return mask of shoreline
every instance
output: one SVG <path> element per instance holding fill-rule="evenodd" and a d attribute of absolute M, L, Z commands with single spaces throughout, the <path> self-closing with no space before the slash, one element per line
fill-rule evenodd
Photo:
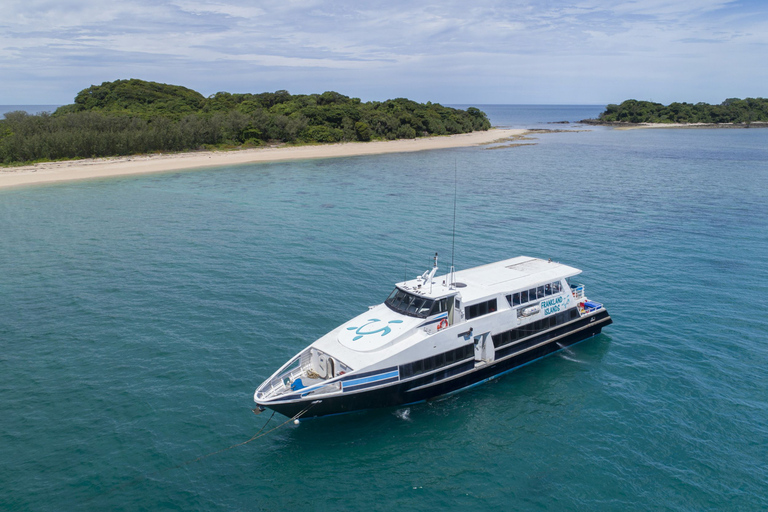
<path fill-rule="evenodd" d="M 16 167 L 0 168 L 0 189 L 11 187 L 164 172 L 188 170 L 255 163 L 261 163 L 313 159 L 333 158 L 454 148 L 488 144 L 527 133 L 525 129 L 493 129 L 454 135 L 412 139 L 401 139 L 390 141 L 352 142 L 305 146 L 284 146 L 223 151 L 205 151 L 128 156 L 48 162 Z"/>
<path fill-rule="evenodd" d="M 764 122 L 754 122 L 749 125 L 742 123 L 735 124 L 733 123 L 638 123 L 616 122 L 587 122 L 593 120 L 583 120 L 579 122 L 591 126 L 602 126 L 616 129 L 617 130 L 654 129 L 670 128 L 677 129 L 738 129 L 761 128 L 768 128 L 768 123 Z"/>

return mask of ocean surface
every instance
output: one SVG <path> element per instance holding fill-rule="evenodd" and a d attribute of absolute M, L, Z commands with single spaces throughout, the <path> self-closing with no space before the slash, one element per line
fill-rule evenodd
<path fill-rule="evenodd" d="M 609 510 L 767 510 L 768 496 L 768 130 L 590 130 L 538 135 L 533 145 L 492 149 L 478 147 L 400 154 L 240 166 L 0 190 L 0 510 L 83 510 Z M 459 176 L 455 265 L 460 269 L 522 254 L 553 259 L 582 269 L 588 297 L 605 303 L 614 321 L 601 335 L 470 390 L 428 403 L 282 425 L 286 417 L 252 414 L 252 393 L 259 383 L 308 343 L 387 296 L 396 281 L 423 273 L 437 250 L 442 271 L 451 260 L 454 168 Z M 594 117 L 601 107 L 480 106 L 497 125 L 520 126 Z M 261 430 L 270 433 L 233 449 Z"/>

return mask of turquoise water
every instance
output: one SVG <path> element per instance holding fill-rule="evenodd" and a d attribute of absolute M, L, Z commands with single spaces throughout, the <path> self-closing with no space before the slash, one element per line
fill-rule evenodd
<path fill-rule="evenodd" d="M 605 110 L 605 105 L 511 105 L 483 104 L 450 105 L 462 109 L 474 106 L 487 113 L 493 125 L 500 128 L 526 128 L 549 129 L 571 129 L 578 128 L 570 125 L 584 119 L 595 119 Z"/>
<path fill-rule="evenodd" d="M 355 509 L 676 510 L 764 510 L 768 505 L 768 350 L 768 265 L 768 130 L 659 130 L 597 131 L 543 135 L 535 146 L 490 150 L 475 148 L 235 167 L 3 190 L 0 199 L 0 510 L 219 510 Z M 385 298 L 395 281 L 422 273 L 437 250 L 443 270 L 450 264 L 454 166 L 458 169 L 457 268 L 464 268 L 522 254 L 555 259 L 581 268 L 589 296 L 606 304 L 615 322 L 602 335 L 483 385 L 440 401 L 286 425 L 248 444 L 185 465 L 193 459 L 250 439 L 270 417 L 251 413 L 253 390 L 281 364 L 316 337 Z M 286 420 L 275 415 L 265 431 Z"/>

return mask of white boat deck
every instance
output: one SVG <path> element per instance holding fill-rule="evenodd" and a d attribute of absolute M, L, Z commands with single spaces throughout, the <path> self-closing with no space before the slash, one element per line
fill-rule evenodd
<path fill-rule="evenodd" d="M 523 256 L 513 258 L 457 272 L 454 273 L 455 288 L 449 286 L 450 278 L 448 274 L 434 277 L 431 285 L 418 279 L 397 283 L 398 287 L 412 292 L 416 291 L 425 297 L 436 298 L 453 293 L 456 289 L 460 292 L 464 301 L 469 302 L 502 293 L 509 293 L 534 287 L 542 283 L 570 277 L 580 274 L 581 270 L 557 262 Z"/>

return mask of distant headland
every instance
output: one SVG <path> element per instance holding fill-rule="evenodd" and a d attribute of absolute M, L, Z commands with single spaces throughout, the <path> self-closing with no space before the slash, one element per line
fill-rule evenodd
<path fill-rule="evenodd" d="M 279 144 L 306 144 L 379 141 L 419 138 L 436 135 L 449 135 L 488 130 L 491 125 L 485 113 L 474 107 L 463 110 L 446 107 L 436 103 L 419 103 L 404 98 L 366 102 L 331 91 L 320 94 L 293 95 L 283 90 L 253 94 L 216 93 L 208 97 L 185 87 L 133 79 L 101 83 L 80 91 L 72 104 L 61 107 L 51 114 L 30 115 L 24 112 L 9 112 L 0 122 L 0 164 L 13 164 L 72 159 L 211 149 L 251 148 Z"/>
<path fill-rule="evenodd" d="M 618 104 L 609 104 L 597 119 L 586 119 L 579 122 L 586 124 L 625 127 L 700 127 L 734 127 L 738 128 L 759 127 L 768 127 L 768 99 L 760 98 L 748 98 L 744 99 L 730 98 L 717 105 L 702 103 L 672 103 L 666 106 L 659 103 L 631 99 Z"/>

